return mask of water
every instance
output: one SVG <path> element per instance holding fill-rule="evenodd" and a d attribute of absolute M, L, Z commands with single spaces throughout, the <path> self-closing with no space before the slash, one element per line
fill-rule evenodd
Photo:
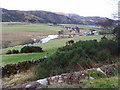
<path fill-rule="evenodd" d="M 45 43 L 52 39 L 58 38 L 58 35 L 48 35 L 48 37 L 41 40 L 39 40 L 41 41 L 37 43 Z"/>
<path fill-rule="evenodd" d="M 53 39 L 58 38 L 58 35 L 47 35 L 49 36 L 45 38 L 40 40 L 40 41 L 32 44 L 28 44 L 13 46 L 16 47 L 21 46 L 34 45 L 42 43 L 44 43 L 48 42 L 48 41 Z M 11 48 L 13 47 L 9 47 L 7 48 Z"/>
<path fill-rule="evenodd" d="M 67 36 L 76 37 L 80 37 L 80 35 L 47 35 L 49 36 L 45 38 L 40 40 L 40 41 L 32 44 L 28 44 L 13 46 L 16 47 L 21 46 L 34 45 L 42 43 L 44 43 L 48 42 L 48 41 L 59 37 L 60 36 Z M 89 36 L 87 34 L 83 34 L 82 36 Z M 7 48 L 11 48 L 13 47 L 9 47 Z M 97 35 L 99 34 L 94 34 Z"/>

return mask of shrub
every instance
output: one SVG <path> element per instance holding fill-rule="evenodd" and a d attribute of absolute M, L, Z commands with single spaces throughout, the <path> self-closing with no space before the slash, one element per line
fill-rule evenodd
<path fill-rule="evenodd" d="M 91 48 L 88 53 L 90 55 L 95 55 L 96 53 L 96 49 L 92 48 Z"/>
<path fill-rule="evenodd" d="M 19 52 L 19 50 L 18 50 L 12 49 L 14 50 L 9 50 L 5 53 L 8 54 L 18 54 Z"/>
<path fill-rule="evenodd" d="M 24 46 L 23 49 L 22 47 L 20 52 L 22 53 L 26 53 L 39 52 L 43 52 L 42 48 L 37 46 Z"/>
<path fill-rule="evenodd" d="M 92 65 L 93 61 L 95 63 L 99 63 L 97 62 L 101 63 L 105 60 L 110 59 L 110 57 L 112 54 L 112 53 L 111 49 L 115 49 L 115 50 L 119 48 L 117 47 L 113 47 L 117 45 L 115 41 L 107 40 L 105 40 L 98 42 L 95 40 L 91 40 L 87 41 L 80 41 L 75 43 L 71 45 L 67 45 L 63 47 L 58 49 L 55 53 L 47 58 L 44 62 L 45 63 L 40 64 L 40 67 L 39 66 L 38 71 L 40 72 L 44 72 L 42 71 L 39 70 L 43 70 L 41 69 L 39 69 L 40 68 L 43 68 L 44 71 L 45 69 L 44 73 L 45 72 L 48 76 L 58 74 L 60 74 L 64 72 L 68 72 L 74 69 L 75 71 L 75 69 L 79 69 L 78 66 L 79 66 L 85 69 L 88 68 L 92 67 L 93 63 Z M 43 76 L 39 76 L 38 78 L 43 78 Z"/>
<path fill-rule="evenodd" d="M 42 68 L 39 64 L 38 69 L 39 69 L 36 74 L 36 81 L 38 79 L 42 79 L 49 76 L 48 75 L 48 74 L 45 68 Z"/>
<path fill-rule="evenodd" d="M 106 39 L 105 35 L 100 39 L 103 40 L 107 40 L 107 37 Z"/>
<path fill-rule="evenodd" d="M 66 42 L 66 45 L 72 45 L 74 42 L 74 40 L 69 40 L 71 41 Z"/>
<path fill-rule="evenodd" d="M 17 50 L 13 49 L 12 54 L 18 54 L 20 52 Z"/>
<path fill-rule="evenodd" d="M 12 54 L 12 52 L 13 51 L 9 50 L 5 53 L 8 54 Z"/>
<path fill-rule="evenodd" d="M 98 54 L 98 60 L 103 61 L 109 58 L 110 58 L 110 52 L 109 52 L 106 50 L 101 50 L 103 51 L 99 51 Z"/>

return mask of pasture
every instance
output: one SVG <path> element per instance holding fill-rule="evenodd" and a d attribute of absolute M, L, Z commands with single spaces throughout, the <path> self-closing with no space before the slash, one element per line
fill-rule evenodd
<path fill-rule="evenodd" d="M 35 32 L 48 33 L 54 33 L 60 30 L 62 28 L 58 26 L 50 26 L 47 24 L 33 24 L 27 23 L 23 24 L 25 23 L 21 24 L 15 24 L 17 23 L 12 24 L 8 23 L 3 23 L 2 26 L 2 30 L 5 31 L 15 31 L 28 32 Z"/>
<path fill-rule="evenodd" d="M 6 47 L 6 43 L 8 47 L 9 46 L 13 46 L 23 44 L 30 41 L 32 38 L 37 39 L 38 41 L 42 39 L 43 38 L 45 38 L 42 36 L 47 36 L 51 34 L 57 34 L 58 31 L 62 29 L 60 26 L 50 26 L 47 24 L 37 24 L 21 23 L 2 23 L 2 39 L 3 47 Z M 41 37 L 36 37 L 36 36 L 40 36 Z"/>
<path fill-rule="evenodd" d="M 14 50 L 12 49 L 20 50 L 23 46 L 16 47 L 3 49 L 2 52 L 2 61 L 3 65 L 13 63 L 17 63 L 23 61 L 35 59 L 41 58 L 45 56 L 48 56 L 52 54 L 60 47 L 65 46 L 67 41 L 72 40 L 76 41 L 74 42 L 81 40 L 90 40 L 97 39 L 99 41 L 101 39 L 102 35 L 98 35 L 100 36 L 83 36 L 75 38 L 71 38 L 59 39 L 52 40 L 46 43 L 38 44 L 33 46 L 39 46 L 43 48 L 44 52 L 40 53 L 29 53 L 25 54 L 27 53 L 20 54 L 16 54 L 6 55 L 5 53 L 9 50 Z"/>
<path fill-rule="evenodd" d="M 34 24 L 26 23 L 14 22 L 10 23 L 6 22 L 3 23 L 2 24 L 2 31 L 3 29 L 2 36 L 2 41 L 3 45 L 8 41 L 10 41 L 9 46 L 13 46 L 23 44 L 27 42 L 33 38 L 38 40 L 38 41 L 47 36 L 51 34 L 58 34 L 58 31 L 62 29 L 65 29 L 59 26 L 49 26 L 49 24 Z M 20 54 L 16 54 L 8 55 L 4 54 L 9 50 L 13 50 L 14 49 L 19 50 L 23 47 L 21 46 L 17 47 L 9 48 L 2 49 L 2 59 L 3 65 L 13 63 L 17 63 L 23 61 L 35 59 L 45 57 L 43 56 L 48 56 L 54 53 L 57 49 L 58 48 L 66 45 L 66 42 L 70 40 L 74 40 L 75 42 L 81 40 L 90 40 L 94 39 L 101 40 L 99 39 L 103 36 L 101 35 L 97 36 L 83 36 L 71 38 L 61 38 L 52 40 L 46 43 L 34 45 L 36 46 L 40 46 L 45 51 L 41 53 L 36 53 Z M 83 25 L 67 24 L 62 24 L 65 26 L 78 26 L 79 28 L 88 29 L 98 29 L 98 27 L 94 26 L 87 25 Z M 39 37 L 36 36 L 41 36 Z"/>

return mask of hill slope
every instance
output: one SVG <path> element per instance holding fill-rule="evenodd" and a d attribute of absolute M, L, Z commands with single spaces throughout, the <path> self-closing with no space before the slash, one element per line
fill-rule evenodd
<path fill-rule="evenodd" d="M 24 22 L 39 23 L 67 23 L 65 24 L 70 23 L 78 23 L 73 19 L 63 15 L 59 15 L 51 12 L 43 11 L 24 11 L 12 10 L 2 9 L 2 21 L 5 22 Z"/>
<path fill-rule="evenodd" d="M 85 24 L 92 25 L 96 25 L 98 20 L 106 20 L 106 18 L 102 17 L 104 18 L 100 17 L 86 17 L 80 16 L 76 14 L 72 14 L 60 13 L 56 13 L 45 11 L 23 11 L 13 10 L 9 10 L 2 8 L 2 21 L 5 22 L 23 22 L 38 23 L 51 23 L 66 24 Z"/>
<path fill-rule="evenodd" d="M 100 20 L 106 20 L 108 18 L 95 16 L 91 17 L 86 17 L 80 16 L 77 14 L 69 14 L 61 12 L 57 12 L 56 14 L 67 16 L 67 17 L 72 18 L 78 22 L 80 24 L 85 24 L 92 25 L 96 25 L 99 19 Z"/>

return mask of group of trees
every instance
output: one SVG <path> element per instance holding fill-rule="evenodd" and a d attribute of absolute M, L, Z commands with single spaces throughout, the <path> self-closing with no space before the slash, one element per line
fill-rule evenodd
<path fill-rule="evenodd" d="M 26 53 L 39 52 L 43 52 L 42 48 L 37 46 L 23 46 L 25 47 L 21 48 L 20 53 L 19 50 L 14 50 L 16 49 L 10 50 L 9 50 L 5 53 L 8 54 L 15 54 L 22 53 Z"/>

